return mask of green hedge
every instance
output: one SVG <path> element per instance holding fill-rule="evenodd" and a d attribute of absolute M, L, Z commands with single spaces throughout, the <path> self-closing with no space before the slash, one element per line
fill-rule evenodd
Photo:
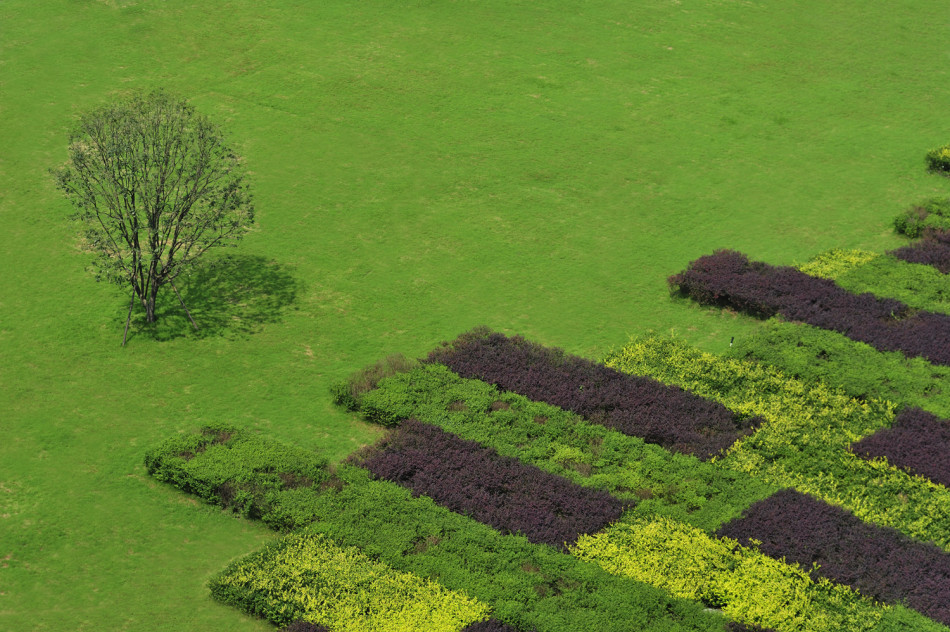
<path fill-rule="evenodd" d="M 775 485 L 792 487 L 847 509 L 866 521 L 895 528 L 922 541 L 931 541 L 950 551 L 950 492 L 945 487 L 889 466 L 884 460 L 865 461 L 847 450 L 850 444 L 893 422 L 895 405 L 883 400 L 860 400 L 820 383 L 805 383 L 766 365 L 708 354 L 672 339 L 642 338 L 608 355 L 604 363 L 617 369 L 677 385 L 717 401 L 738 412 L 763 416 L 768 422 L 752 435 L 737 442 L 724 457 L 714 460 L 727 468 L 745 472 Z"/>
<path fill-rule="evenodd" d="M 936 366 L 920 358 L 906 358 L 901 352 L 881 352 L 864 343 L 854 341 L 838 333 L 806 325 L 770 319 L 752 335 L 738 340 L 727 354 L 732 357 L 773 365 L 789 375 L 808 381 L 820 381 L 839 387 L 852 396 L 862 398 L 880 398 L 902 404 L 920 407 L 942 417 L 950 418 L 950 367 Z"/>
<path fill-rule="evenodd" d="M 834 279 L 837 284 L 853 293 L 870 293 L 876 296 L 897 299 L 913 308 L 950 314 L 950 275 L 944 274 L 932 266 L 906 262 L 887 254 L 871 257 L 860 251 L 831 250 L 798 267 L 809 275 Z"/>
<path fill-rule="evenodd" d="M 367 418 L 394 420 L 412 417 L 531 464 L 581 485 L 602 489 L 628 502 L 636 503 L 634 514 L 645 516 L 663 514 L 711 531 L 739 515 L 746 507 L 776 491 L 776 487 L 761 482 L 745 474 L 721 468 L 684 454 L 673 454 L 663 448 L 586 421 L 577 415 L 547 404 L 536 402 L 481 381 L 462 378 L 442 365 L 427 364 L 382 380 L 375 389 L 364 394 L 360 400 L 360 410 Z"/>
<path fill-rule="evenodd" d="M 248 517 L 259 518 L 276 530 L 289 530 L 308 523 L 312 517 L 297 510 L 306 506 L 307 499 L 319 495 L 321 487 L 329 483 L 332 475 L 326 458 L 312 452 L 270 440 L 231 426 L 220 424 L 207 426 L 194 433 L 182 434 L 171 438 L 145 455 L 145 464 L 148 472 L 156 478 L 200 497 L 208 502 L 230 508 Z"/>
<path fill-rule="evenodd" d="M 663 517 L 647 520 L 637 520 L 631 524 L 616 524 L 599 534 L 582 536 L 571 550 L 580 558 L 598 563 L 607 571 L 663 587 L 674 595 L 697 600 L 722 610 L 725 614 L 742 623 L 770 628 L 780 632 L 810 632 L 816 630 L 863 632 L 899 628 L 903 624 L 913 624 L 912 630 L 946 630 L 943 626 L 901 606 L 894 607 L 873 602 L 847 587 L 823 579 L 813 580 L 804 569 L 771 558 L 754 549 L 741 546 L 733 539 L 712 537 L 699 529 Z"/>
<path fill-rule="evenodd" d="M 903 234 L 911 238 L 918 238 L 930 231 L 945 231 L 950 230 L 950 198 L 932 198 L 913 205 L 896 218 L 894 222 L 896 232 Z"/>
<path fill-rule="evenodd" d="M 279 626 L 300 619 L 324 625 L 336 632 L 457 632 L 467 625 L 487 618 L 490 608 L 460 592 L 448 590 L 437 584 L 371 559 L 353 547 L 342 547 L 324 535 L 312 533 L 296 533 L 269 544 L 263 549 L 230 565 L 210 581 L 211 594 L 218 600 L 264 618 Z"/>
<path fill-rule="evenodd" d="M 615 577 L 598 566 L 559 552 L 547 545 L 534 545 L 521 536 L 503 535 L 487 526 L 438 506 L 428 497 L 413 498 L 410 491 L 387 481 L 372 480 L 365 470 L 344 464 L 338 472 L 344 486 L 327 490 L 312 507 L 317 520 L 305 530 L 312 533 L 321 533 L 346 546 L 355 546 L 367 555 L 400 570 L 436 580 L 450 590 L 459 590 L 492 607 L 494 617 L 525 630 L 535 628 L 542 631 L 624 631 L 633 629 L 657 631 L 692 630 L 722 631 L 726 621 L 720 616 L 703 611 L 698 604 L 669 596 L 666 592 L 630 579 Z"/>

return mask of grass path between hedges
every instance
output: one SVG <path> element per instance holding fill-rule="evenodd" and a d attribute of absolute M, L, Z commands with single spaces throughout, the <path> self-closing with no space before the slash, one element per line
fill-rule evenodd
<path fill-rule="evenodd" d="M 267 626 L 210 601 L 205 580 L 229 562 L 273 538 L 267 530 L 195 504 L 149 481 L 141 464 L 144 451 L 171 433 L 209 421 L 229 421 L 338 458 L 376 437 L 377 431 L 332 407 L 326 386 L 389 351 L 415 355 L 479 323 L 596 359 L 629 334 L 674 329 L 702 348 L 718 352 L 756 323 L 669 301 L 664 279 L 704 252 L 729 246 L 774 263 L 793 263 L 833 247 L 883 250 L 897 246 L 890 219 L 913 199 L 946 193 L 948 183 L 923 172 L 923 152 L 946 140 L 950 66 L 942 55 L 950 14 L 939 0 L 902 0 L 877 8 L 858 1 L 664 4 L 599 0 L 587 4 L 508 2 L 453 4 L 375 1 L 358 5 L 269 0 L 216 3 L 120 1 L 85 2 L 8 0 L 0 5 L 0 139 L 0 412 L 0 628 L 20 630 L 266 630 Z M 175 306 L 166 304 L 163 325 L 149 333 L 136 320 L 128 348 L 118 348 L 128 296 L 92 280 L 47 170 L 63 161 L 70 118 L 124 90 L 159 85 L 178 91 L 228 129 L 253 175 L 260 224 L 218 279 L 181 284 L 204 332 L 196 338 Z"/>

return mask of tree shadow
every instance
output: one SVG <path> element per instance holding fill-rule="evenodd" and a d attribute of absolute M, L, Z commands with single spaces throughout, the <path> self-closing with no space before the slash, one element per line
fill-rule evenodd
<path fill-rule="evenodd" d="M 135 303 L 129 337 L 144 335 L 159 341 L 166 341 L 184 337 L 206 338 L 213 337 L 243 337 L 257 332 L 266 324 L 280 321 L 285 310 L 296 302 L 301 285 L 286 266 L 261 256 L 251 255 L 226 255 L 200 262 L 188 273 L 183 273 L 174 283 L 198 327 L 196 331 L 181 305 L 171 286 L 163 287 L 156 303 L 156 323 L 146 323 L 140 303 Z"/>

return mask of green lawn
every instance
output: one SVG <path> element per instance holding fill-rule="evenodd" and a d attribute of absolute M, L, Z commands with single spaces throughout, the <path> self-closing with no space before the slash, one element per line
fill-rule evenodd
<path fill-rule="evenodd" d="M 480 323 L 595 359 L 645 330 L 675 331 L 706 350 L 720 351 L 755 324 L 669 299 L 664 279 L 699 256 L 725 246 L 777 265 L 800 262 L 833 247 L 881 250 L 898 245 L 890 220 L 914 200 L 950 193 L 950 181 L 924 172 L 924 153 L 950 140 L 950 9 L 944 0 L 759 2 L 603 0 L 540 3 L 508 0 L 323 2 L 291 1 L 4 0 L 0 10 L 0 630 L 266 630 L 270 627 L 210 600 L 205 582 L 229 561 L 257 549 L 273 533 L 185 498 L 144 475 L 143 452 L 170 434 L 209 421 L 229 421 L 339 458 L 374 438 L 378 431 L 331 407 L 328 384 L 389 352 L 416 355 Z M 225 276 L 181 285 L 204 330 L 197 337 L 170 303 L 164 323 L 149 332 L 137 321 L 126 348 L 120 346 L 128 294 L 93 280 L 48 169 L 64 161 L 71 117 L 124 90 L 164 85 L 181 94 L 228 129 L 253 176 L 258 228 L 236 251 Z"/>

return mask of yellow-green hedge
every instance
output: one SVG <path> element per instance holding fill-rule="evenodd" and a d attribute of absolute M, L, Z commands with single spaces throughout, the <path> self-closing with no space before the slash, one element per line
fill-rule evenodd
<path fill-rule="evenodd" d="M 853 269 L 861 266 L 880 256 L 879 253 L 858 250 L 832 249 L 813 258 L 798 267 L 802 272 L 811 276 L 826 278 L 834 280 L 839 276 Z"/>
<path fill-rule="evenodd" d="M 582 536 L 571 551 L 582 559 L 594 562 L 611 573 L 632 578 L 664 588 L 676 596 L 697 600 L 719 609 L 735 621 L 774 629 L 780 632 L 812 632 L 820 630 L 858 632 L 880 629 L 883 618 L 892 607 L 864 598 L 850 588 L 822 579 L 815 581 L 801 568 L 769 557 L 754 549 L 740 546 L 735 540 L 714 538 L 697 528 L 663 517 L 637 520 L 629 524 L 617 523 L 599 534 Z M 915 613 L 909 616 L 919 620 L 922 629 L 943 629 L 938 625 Z"/>
<path fill-rule="evenodd" d="M 950 551 L 950 492 L 946 487 L 890 466 L 882 459 L 870 461 L 857 457 L 847 449 L 851 443 L 893 423 L 895 405 L 885 400 L 854 398 L 818 382 L 805 383 L 768 366 L 749 361 L 724 358 L 700 351 L 674 339 L 641 338 L 608 355 L 604 363 L 624 372 L 650 376 L 661 381 L 677 385 L 717 401 L 736 411 L 764 417 L 768 422 L 751 435 L 735 443 L 724 456 L 715 459 L 721 466 L 748 473 L 775 485 L 789 486 L 847 509 L 868 522 L 893 527 L 923 541 L 931 541 Z"/>
<path fill-rule="evenodd" d="M 487 618 L 490 608 L 460 592 L 449 590 L 433 582 L 409 573 L 398 571 L 381 562 L 372 560 L 354 547 L 341 547 L 322 534 L 302 532 L 290 535 L 231 565 L 210 582 L 212 594 L 220 600 L 281 625 L 300 619 L 324 625 L 337 632 L 457 632 L 467 625 Z"/>

